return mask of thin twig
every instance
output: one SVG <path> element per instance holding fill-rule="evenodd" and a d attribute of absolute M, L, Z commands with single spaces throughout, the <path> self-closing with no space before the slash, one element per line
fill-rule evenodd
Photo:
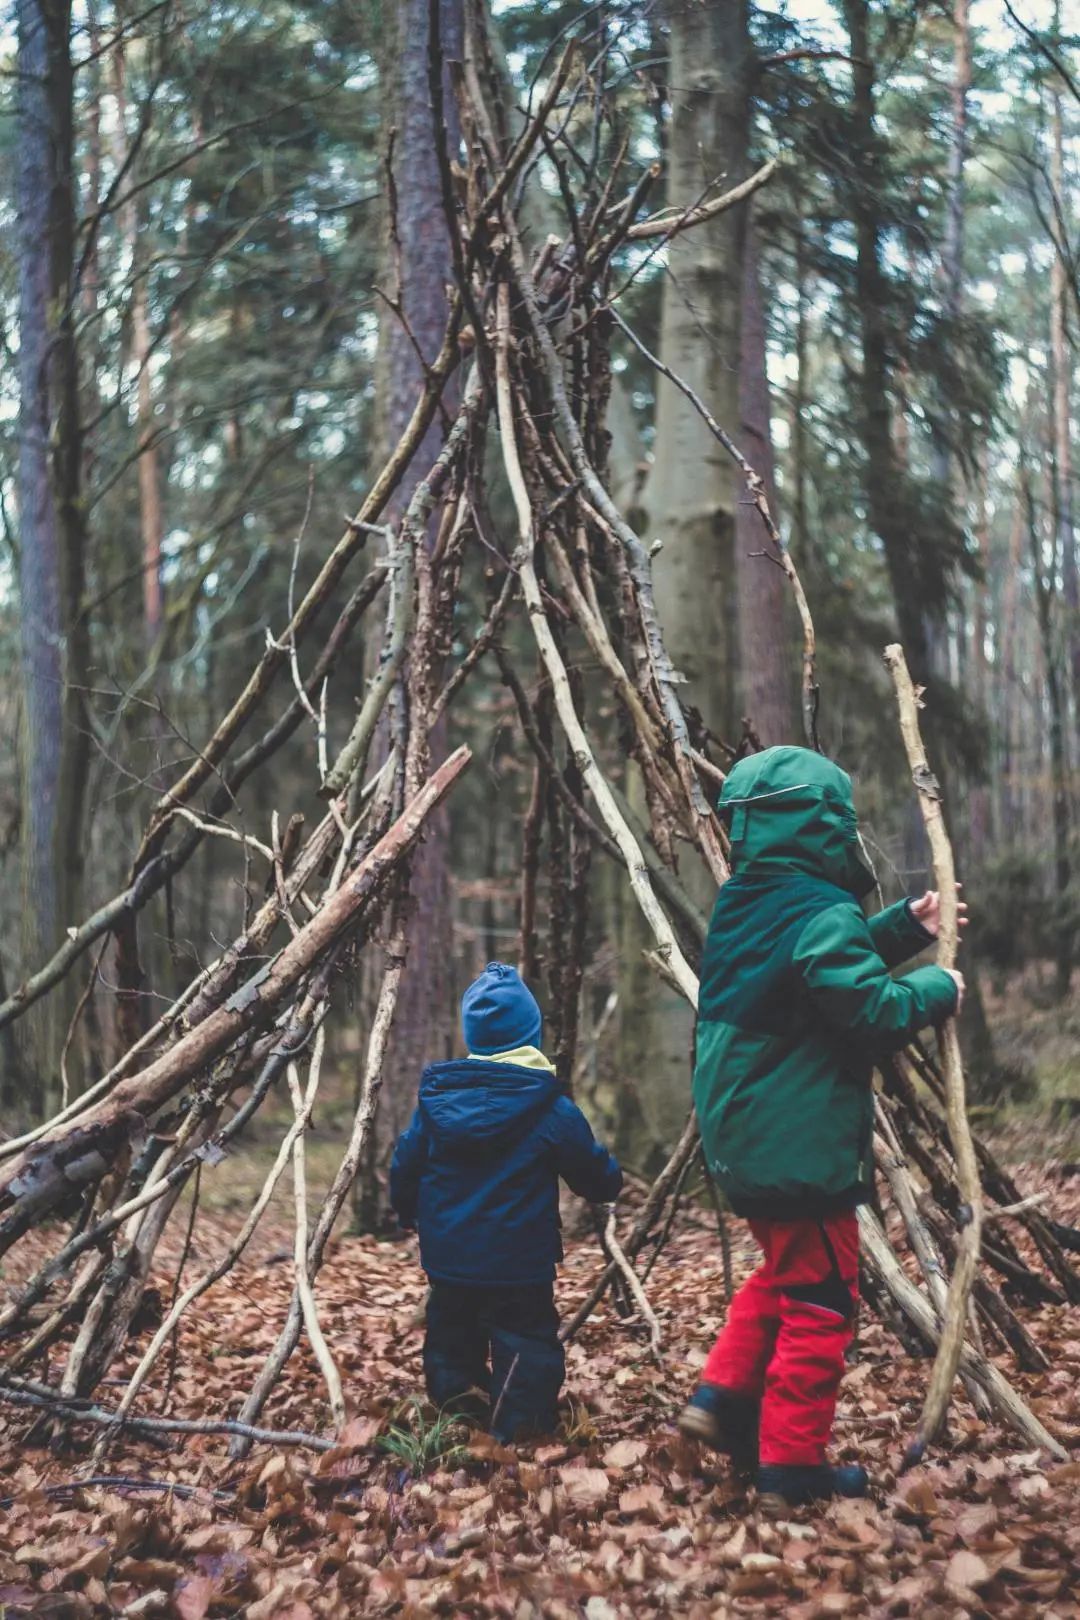
<path fill-rule="evenodd" d="M 327 1388 L 335 1429 L 340 1432 L 346 1422 L 346 1411 L 340 1376 L 322 1330 L 308 1266 L 308 1225 L 304 1138 L 317 1090 L 324 1046 L 324 1029 L 320 1027 L 311 1059 L 306 1093 L 302 1094 L 295 1065 L 290 1063 L 287 1073 L 297 1128 L 292 1147 L 296 1217 L 294 1251 L 295 1284 L 300 1296 L 305 1327 Z"/>
<path fill-rule="evenodd" d="M 277 1446 L 305 1446 L 321 1452 L 331 1450 L 336 1443 L 334 1439 L 296 1430 L 270 1430 L 235 1421 L 204 1421 L 127 1415 L 122 1421 L 124 1427 L 148 1434 L 221 1435 L 241 1437 L 249 1443 L 260 1443 Z M 86 1422 L 115 1429 L 117 1425 L 117 1412 L 61 1396 L 43 1386 L 35 1386 L 0 1375 L 0 1398 L 13 1405 L 43 1409 L 77 1422 Z"/>
<path fill-rule="evenodd" d="M 658 1321 L 645 1293 L 642 1283 L 618 1241 L 614 1206 L 608 1206 L 606 1213 L 604 1241 L 617 1273 L 624 1281 L 649 1331 L 650 1350 L 656 1360 L 660 1361 L 661 1330 Z"/>
<path fill-rule="evenodd" d="M 804 730 L 809 748 L 821 752 L 817 728 L 819 689 L 816 676 L 816 635 L 808 602 L 797 571 L 770 510 L 764 479 L 754 468 L 728 433 L 712 414 L 696 392 L 660 357 L 651 351 L 612 304 L 609 311 L 617 325 L 652 366 L 665 377 L 688 399 L 707 427 L 740 469 L 752 502 L 759 513 L 777 553 L 771 560 L 782 569 L 791 587 L 803 632 L 802 703 Z"/>

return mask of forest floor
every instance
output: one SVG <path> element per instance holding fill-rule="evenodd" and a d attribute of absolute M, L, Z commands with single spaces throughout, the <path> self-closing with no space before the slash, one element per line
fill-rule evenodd
<path fill-rule="evenodd" d="M 26 1413 L 1 1408 L 0 1616 L 246 1616 L 248 1620 L 420 1614 L 599 1620 L 625 1616 L 928 1616 L 1080 1617 L 1080 1313 L 1050 1306 L 1023 1315 L 1052 1360 L 1050 1372 L 1016 1380 L 1076 1457 L 1049 1469 L 960 1401 L 947 1445 L 926 1465 L 897 1480 L 896 1468 L 919 1407 L 925 1372 L 876 1321 L 864 1317 L 841 1399 L 837 1454 L 866 1461 L 876 1480 L 874 1499 L 765 1519 L 726 1466 L 679 1439 L 672 1422 L 724 1314 L 721 1259 L 714 1229 L 688 1212 L 659 1257 L 647 1285 L 664 1333 L 663 1366 L 652 1364 L 639 1333 L 602 1304 L 570 1351 L 564 1422 L 557 1437 L 509 1451 L 476 1434 L 414 1476 L 384 1447 L 388 1424 L 417 1422 L 407 1403 L 419 1389 L 423 1279 L 412 1243 L 343 1237 L 333 1244 L 317 1286 L 323 1325 L 343 1375 L 352 1416 L 339 1448 L 326 1453 L 258 1447 L 244 1463 L 230 1463 L 224 1437 L 198 1437 L 181 1446 L 125 1436 L 101 1468 L 90 1464 L 88 1425 L 49 1441 Z M 167 1410 L 176 1417 L 234 1416 L 279 1326 L 290 1293 L 292 1232 L 281 1204 L 244 1259 L 183 1324 Z M 329 1411 L 313 1360 L 298 1354 L 262 1422 L 276 1428 L 326 1429 Z M 1045 1188 L 1062 1219 L 1080 1220 L 1080 1166 L 1063 1163 L 1017 1172 L 1026 1189 Z M 203 1204 L 185 1277 L 211 1262 L 236 1228 L 236 1214 Z M 558 1294 L 568 1310 L 596 1272 L 595 1240 L 571 1240 Z M 182 1233 L 162 1244 L 156 1287 L 170 1298 Z M 110 1405 L 137 1359 L 147 1328 L 98 1395 Z M 749 1234 L 732 1222 L 737 1277 L 755 1262 Z M 160 1410 L 167 1370 L 165 1357 L 138 1410 Z M 437 1451 L 449 1438 L 428 1420 L 420 1438 Z M 195 1486 L 188 1498 L 131 1482 Z"/>
<path fill-rule="evenodd" d="M 973 1112 L 984 1132 L 988 1123 L 1007 1151 L 1035 1131 L 1046 1150 L 1055 1157 L 1080 1158 L 1080 975 L 1074 978 L 1073 992 L 1062 1000 L 1053 993 L 1053 963 L 1037 963 L 999 980 L 989 973 L 984 978 L 984 1004 L 993 1034 L 1002 1094 L 993 1110 Z"/>

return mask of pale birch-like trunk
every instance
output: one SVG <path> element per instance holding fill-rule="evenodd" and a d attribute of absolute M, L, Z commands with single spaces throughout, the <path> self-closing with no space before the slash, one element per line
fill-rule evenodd
<path fill-rule="evenodd" d="M 735 536 L 735 573 L 737 588 L 739 650 L 739 693 L 744 711 L 763 744 L 802 742 L 795 700 L 789 585 L 780 567 L 770 560 L 771 547 L 758 511 L 743 498 L 736 507 Z M 779 522 L 771 425 L 771 400 L 767 369 L 766 335 L 757 234 L 751 221 L 746 230 L 742 300 L 742 337 L 740 383 L 741 449 L 764 480 L 773 517 Z"/>
<path fill-rule="evenodd" d="M 739 489 L 731 461 L 682 392 L 662 376 L 658 380 L 654 456 L 642 497 L 648 537 L 664 547 L 654 560 L 655 597 L 672 661 L 688 680 L 686 695 L 715 733 L 730 737 L 737 719 L 738 609 L 735 567 L 735 512 Z M 749 118 L 747 10 L 742 0 L 715 7 L 692 0 L 665 0 L 656 13 L 669 32 L 670 125 L 667 145 L 667 205 L 683 209 L 700 201 L 708 188 L 737 184 L 746 168 Z M 669 248 L 662 298 L 660 357 L 706 402 L 719 421 L 733 431 L 741 421 L 739 389 L 744 211 L 736 208 L 676 239 Z M 628 1094 L 636 1099 L 621 1132 L 624 1153 L 638 1162 L 675 1142 L 684 1122 L 692 1060 L 693 1020 L 684 1001 L 656 978 L 641 956 L 650 943 L 637 916 L 627 914 L 622 939 L 620 1059 Z M 710 910 L 716 888 L 695 853 L 683 851 L 679 875 L 704 910 Z"/>

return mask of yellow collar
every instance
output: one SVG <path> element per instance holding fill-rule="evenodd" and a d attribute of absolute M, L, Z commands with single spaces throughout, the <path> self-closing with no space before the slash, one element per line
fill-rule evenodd
<path fill-rule="evenodd" d="M 547 1071 L 552 1073 L 556 1072 L 554 1064 L 535 1046 L 527 1045 L 498 1053 L 483 1055 L 472 1053 L 468 1054 L 469 1060 L 508 1063 L 527 1068 Z"/>

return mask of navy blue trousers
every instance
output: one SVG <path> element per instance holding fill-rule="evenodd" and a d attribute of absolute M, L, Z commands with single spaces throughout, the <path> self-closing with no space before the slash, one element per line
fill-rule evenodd
<path fill-rule="evenodd" d="M 467 1392 L 478 1389 L 490 1394 L 492 1432 L 503 1442 L 534 1433 L 549 1433 L 555 1428 L 558 1395 L 565 1375 L 565 1358 L 558 1336 L 559 1320 L 553 1297 L 553 1284 L 502 1286 L 466 1286 L 433 1281 L 427 1309 L 424 1367 L 429 1396 L 438 1407 L 468 1410 Z"/>

